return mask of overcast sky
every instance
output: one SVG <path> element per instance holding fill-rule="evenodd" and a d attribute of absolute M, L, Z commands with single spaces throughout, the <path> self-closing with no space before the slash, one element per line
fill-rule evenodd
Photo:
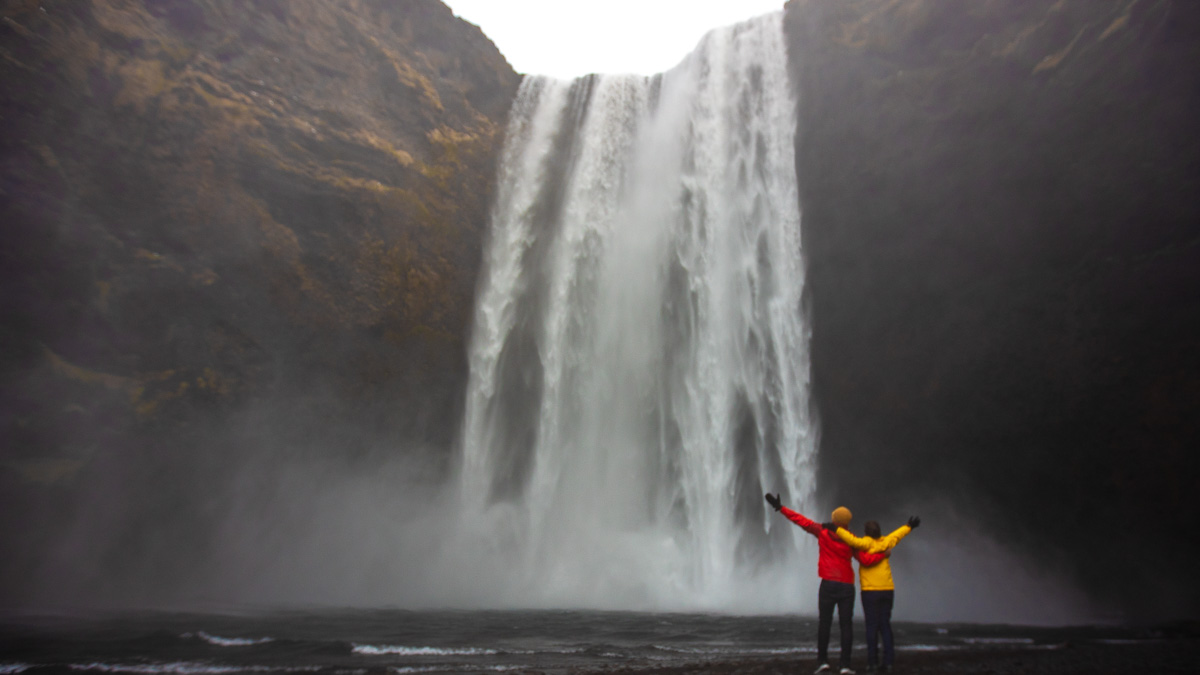
<path fill-rule="evenodd" d="M 709 30 L 782 9 L 785 0 L 606 0 L 581 2 L 577 0 L 442 0 L 460 17 L 479 26 L 518 72 L 570 78 L 594 72 L 651 74 L 665 71 L 678 64 Z"/>

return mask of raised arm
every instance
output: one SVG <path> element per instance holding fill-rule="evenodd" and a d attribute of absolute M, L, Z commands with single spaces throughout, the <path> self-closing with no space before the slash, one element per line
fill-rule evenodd
<path fill-rule="evenodd" d="M 782 506 L 779 495 L 774 495 L 767 493 L 764 498 L 775 510 L 780 512 L 791 521 L 815 536 L 817 536 L 822 528 L 820 525 L 800 514 L 786 507 Z"/>
<path fill-rule="evenodd" d="M 792 510 L 787 507 L 781 507 L 780 512 L 791 521 L 812 535 L 816 536 L 820 533 L 822 526 L 801 514 Z"/>
<path fill-rule="evenodd" d="M 895 542 L 891 545 L 895 546 L 902 539 L 912 531 L 912 527 L 906 524 L 898 528 L 884 537 L 884 539 Z"/>

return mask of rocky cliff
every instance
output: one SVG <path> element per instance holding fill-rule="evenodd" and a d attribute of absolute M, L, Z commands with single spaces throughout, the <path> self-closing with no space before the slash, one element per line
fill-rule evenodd
<path fill-rule="evenodd" d="M 812 369 L 822 428 L 821 479 L 829 500 L 852 502 L 865 517 L 906 515 L 900 509 L 925 508 L 931 528 L 967 513 L 1005 541 L 1070 566 L 1087 585 L 1135 610 L 1194 612 L 1198 588 L 1172 572 L 1190 566 L 1190 548 L 1168 544 L 1200 515 L 1191 493 L 1200 477 L 1200 422 L 1200 136 L 1200 5 L 1190 2 L 1060 0 L 1052 3 L 865 0 L 858 2 L 791 1 L 787 7 L 790 59 L 800 98 L 797 148 L 813 322 Z"/>
<path fill-rule="evenodd" d="M 361 454 L 448 447 L 457 424 L 466 367 L 464 350 L 496 156 L 518 77 L 487 37 L 435 0 L 5 0 L 0 6 L 0 223 L 0 302 L 0 518 L 8 548 L 38 552 L 81 510 L 128 509 L 106 521 L 132 558 L 145 555 L 148 513 L 176 512 L 179 525 L 205 522 L 206 505 L 188 490 L 227 471 L 231 459 L 267 452 Z M 24 578 L 39 557 L 10 556 L 0 567 L 6 580 Z"/>

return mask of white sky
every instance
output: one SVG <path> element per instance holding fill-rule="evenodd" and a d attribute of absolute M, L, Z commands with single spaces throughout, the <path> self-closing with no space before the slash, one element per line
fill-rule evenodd
<path fill-rule="evenodd" d="M 784 0 L 442 0 L 460 17 L 479 26 L 518 72 L 572 78 L 594 72 L 610 74 L 632 73 L 648 75 L 668 70 L 682 61 L 708 31 L 766 13 L 783 10 Z"/>

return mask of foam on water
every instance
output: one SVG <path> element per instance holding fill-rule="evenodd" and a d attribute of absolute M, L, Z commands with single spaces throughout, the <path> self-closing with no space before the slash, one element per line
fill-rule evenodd
<path fill-rule="evenodd" d="M 212 635 L 200 630 L 196 635 L 205 642 L 217 646 L 234 647 L 259 645 L 269 643 L 275 640 L 269 637 L 257 638 L 229 638 Z M 184 638 L 190 635 L 185 633 Z"/>
<path fill-rule="evenodd" d="M 357 654 L 376 656 L 377 655 L 428 656 L 466 656 L 493 655 L 499 653 L 495 650 L 476 648 L 451 648 L 417 647 L 386 645 L 379 646 L 354 644 L 352 651 Z"/>
<path fill-rule="evenodd" d="M 178 661 L 176 662 L 127 663 L 111 663 L 97 662 L 68 664 L 69 669 L 79 671 L 92 671 L 110 673 L 128 673 L 139 675 L 181 674 L 179 675 L 224 675 L 247 672 L 260 672 L 264 673 L 285 671 L 292 672 L 312 672 L 322 669 L 316 666 L 301 667 L 240 666 L 193 662 Z"/>

